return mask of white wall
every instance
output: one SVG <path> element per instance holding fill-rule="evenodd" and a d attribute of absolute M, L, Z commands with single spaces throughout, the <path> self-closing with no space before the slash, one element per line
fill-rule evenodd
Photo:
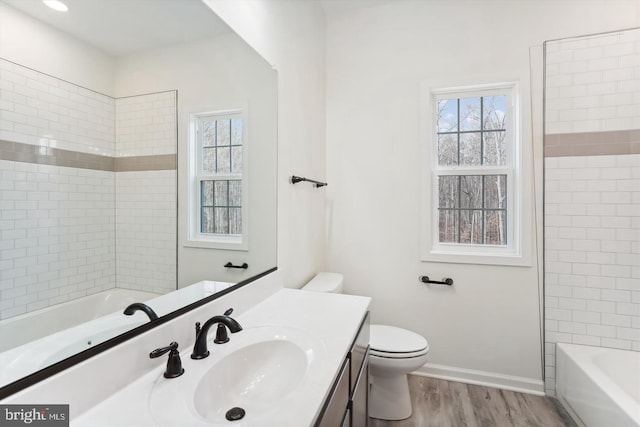
<path fill-rule="evenodd" d="M 640 4 L 636 1 L 512 1 L 502 0 L 481 2 L 461 0 L 444 2 L 398 1 L 329 15 L 327 26 L 327 159 L 328 199 L 328 269 L 345 273 L 347 292 L 372 296 L 372 320 L 409 328 L 427 337 L 431 345 L 430 360 L 424 372 L 436 372 L 428 366 L 441 365 L 439 372 L 538 391 L 542 390 L 541 341 L 538 272 L 536 259 L 531 267 L 504 267 L 427 263 L 420 262 L 420 209 L 422 176 L 419 91 L 422 82 L 445 86 L 519 80 L 523 99 L 524 163 L 531 166 L 530 80 L 541 73 L 541 61 L 530 74 L 530 48 L 548 39 L 628 27 L 640 24 Z M 429 287 L 417 282 L 421 273 L 434 277 L 452 277 L 456 284 L 451 288 Z M 535 139 L 536 169 L 541 165 L 541 140 Z M 533 202 L 525 199 L 527 214 L 533 215 Z M 540 121 L 535 121 L 533 130 L 539 135 Z"/>
<path fill-rule="evenodd" d="M 299 287 L 325 266 L 325 188 L 317 189 L 306 183 L 291 185 L 289 179 L 291 175 L 300 175 L 321 180 L 325 178 L 325 19 L 318 2 L 275 0 L 245 0 L 241 1 L 205 0 L 208 5 L 231 27 L 278 70 L 278 264 L 286 287 Z M 330 186 L 341 184 L 328 182 Z"/>
<path fill-rule="evenodd" d="M 116 92 L 119 97 L 133 94 L 177 90 L 178 118 L 178 207 L 178 285 L 183 286 L 206 280 L 239 281 L 262 272 L 276 265 L 275 247 L 276 233 L 275 227 L 276 219 L 275 180 L 259 178 L 275 176 L 276 153 L 277 93 L 276 74 L 260 56 L 235 34 L 231 33 L 208 39 L 142 52 L 118 58 L 116 73 Z M 189 113 L 225 110 L 244 107 L 248 114 L 248 145 L 249 166 L 247 174 L 249 181 L 249 252 L 186 247 L 188 213 L 187 204 Z M 223 268 L 228 261 L 237 264 L 248 263 L 249 270 L 231 270 Z"/>
<path fill-rule="evenodd" d="M 5 4 L 0 1 L 0 57 L 41 72 L 104 94 L 113 95 L 113 88 L 114 58 L 72 37 L 20 12 Z"/>

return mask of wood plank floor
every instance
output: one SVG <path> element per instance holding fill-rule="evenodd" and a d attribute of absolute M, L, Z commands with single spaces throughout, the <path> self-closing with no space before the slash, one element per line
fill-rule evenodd
<path fill-rule="evenodd" d="M 418 376 L 409 375 L 409 383 L 412 397 L 413 415 L 408 419 L 400 421 L 387 421 L 370 419 L 369 427 L 524 427 L 578 427 L 556 399 L 473 385 Z"/>

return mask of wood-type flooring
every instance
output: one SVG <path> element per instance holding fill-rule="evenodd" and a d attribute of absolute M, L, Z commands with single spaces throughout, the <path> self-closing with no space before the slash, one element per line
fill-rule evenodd
<path fill-rule="evenodd" d="M 369 420 L 369 427 L 535 427 L 578 427 L 575 422 L 556 399 L 504 390 L 436 379 L 413 375 L 409 375 L 409 384 L 412 398 L 413 414 L 409 419 L 398 421 Z"/>

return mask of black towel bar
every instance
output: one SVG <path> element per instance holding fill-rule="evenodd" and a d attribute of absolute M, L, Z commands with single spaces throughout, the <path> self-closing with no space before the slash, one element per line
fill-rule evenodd
<path fill-rule="evenodd" d="M 454 284 L 453 279 L 449 278 L 445 278 L 441 281 L 436 281 L 432 280 L 427 276 L 420 276 L 419 279 L 422 283 L 431 284 L 437 284 L 450 286 Z"/>
<path fill-rule="evenodd" d="M 233 265 L 230 261 L 223 266 L 226 268 L 246 269 L 248 268 L 248 264 L 246 263 L 241 264 L 243 265 Z"/>
<path fill-rule="evenodd" d="M 295 175 L 291 177 L 291 183 L 294 184 L 304 181 L 314 183 L 317 188 L 321 187 L 326 186 L 329 184 L 327 183 L 314 180 L 303 177 L 295 176 Z"/>

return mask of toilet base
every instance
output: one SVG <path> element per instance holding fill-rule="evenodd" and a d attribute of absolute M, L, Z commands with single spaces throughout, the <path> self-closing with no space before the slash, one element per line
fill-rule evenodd
<path fill-rule="evenodd" d="M 411 397 L 410 396 L 407 375 L 400 375 L 388 377 L 372 376 L 371 374 L 369 404 L 369 416 L 373 418 L 387 420 L 400 420 L 408 418 L 412 415 Z"/>

